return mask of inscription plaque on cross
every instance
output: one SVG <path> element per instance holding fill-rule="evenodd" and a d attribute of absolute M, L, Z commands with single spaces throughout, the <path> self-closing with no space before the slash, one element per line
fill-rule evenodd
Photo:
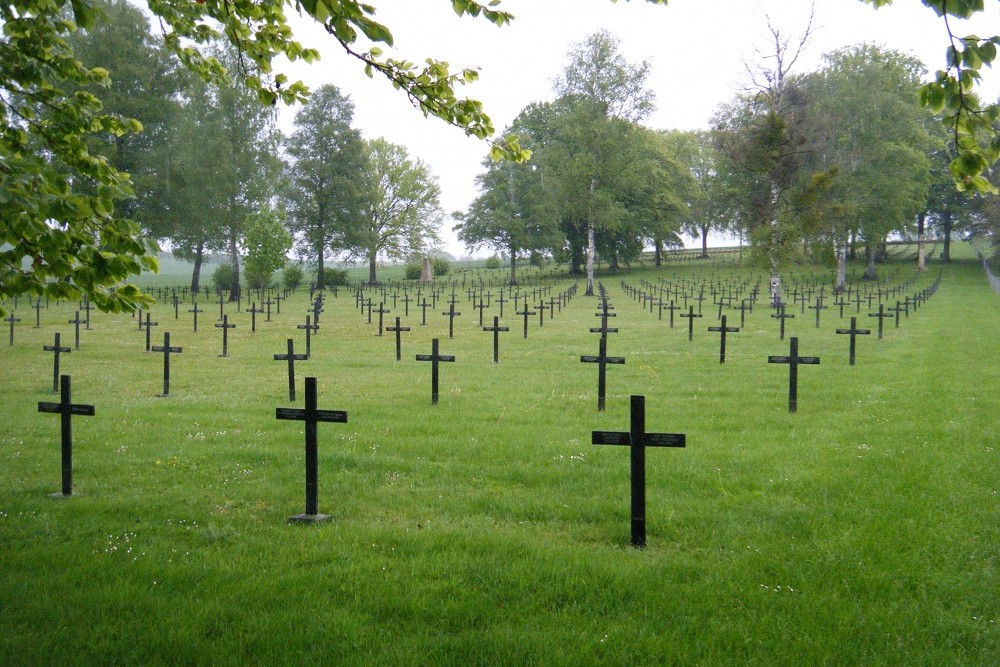
<path fill-rule="evenodd" d="M 60 345 L 60 332 L 54 333 L 54 345 L 43 345 L 43 351 L 54 352 L 53 371 L 53 386 L 52 391 L 55 392 L 59 391 L 59 381 L 60 375 L 59 371 L 60 365 L 60 353 L 71 353 L 71 348 Z"/>
<path fill-rule="evenodd" d="M 726 333 L 736 333 L 741 330 L 737 327 L 727 327 L 727 316 L 722 314 L 720 326 L 716 327 L 709 326 L 707 331 L 720 333 L 720 363 L 725 363 L 726 343 Z"/>
<path fill-rule="evenodd" d="M 850 335 L 849 354 L 849 365 L 855 365 L 856 349 L 856 335 L 868 335 L 871 333 L 869 329 L 858 329 L 856 325 L 856 317 L 850 317 L 850 328 L 846 329 L 840 328 L 836 329 L 836 333 Z"/>
<path fill-rule="evenodd" d="M 455 362 L 455 355 L 443 355 L 439 354 L 439 340 L 436 338 L 432 338 L 432 352 L 430 355 L 420 354 L 416 355 L 416 361 L 428 361 L 432 362 L 432 404 L 436 405 L 438 402 L 439 376 L 439 362 Z"/>
<path fill-rule="evenodd" d="M 386 331 L 391 331 L 395 332 L 396 357 L 397 361 L 401 361 L 401 333 L 411 331 L 410 327 L 405 327 L 401 326 L 401 318 L 397 316 L 395 319 L 395 326 L 386 327 Z"/>
<path fill-rule="evenodd" d="M 69 375 L 62 375 L 60 379 L 60 399 L 59 403 L 51 402 L 38 402 L 38 411 L 45 413 L 55 413 L 61 415 L 61 453 L 62 487 L 61 493 L 51 494 L 52 497 L 67 497 L 72 495 L 72 427 L 71 420 L 72 416 L 95 416 L 95 409 L 93 405 L 73 404 L 71 398 L 71 380 Z"/>
<path fill-rule="evenodd" d="M 295 401 L 295 379 L 294 362 L 297 360 L 307 360 L 309 355 L 303 354 L 294 354 L 294 343 L 292 338 L 287 339 L 287 352 L 284 354 L 274 354 L 274 360 L 287 361 L 289 388 L 289 401 Z"/>
<path fill-rule="evenodd" d="M 493 332 L 493 359 L 495 364 L 499 364 L 499 333 L 509 331 L 509 327 L 503 327 L 499 326 L 499 317 L 494 315 L 493 327 L 484 326 L 482 327 L 483 331 L 489 331 Z"/>
<path fill-rule="evenodd" d="M 640 395 L 632 395 L 630 399 L 630 428 L 629 432 L 605 431 L 592 431 L 592 445 L 621 445 L 630 447 L 631 507 L 631 544 L 639 549 L 646 545 L 645 511 L 646 506 L 645 459 L 645 447 L 671 447 L 682 448 L 686 446 L 686 434 L 656 433 L 647 433 L 645 429 L 645 397 Z"/>
<path fill-rule="evenodd" d="M 164 342 L 162 346 L 153 346 L 151 351 L 158 352 L 162 352 L 164 360 L 163 365 L 163 392 L 162 397 L 169 396 L 170 370 L 170 366 L 169 362 L 171 353 L 182 353 L 182 347 L 172 347 L 170 344 L 170 332 L 164 332 Z"/>
<path fill-rule="evenodd" d="M 602 336 L 599 340 L 599 355 L 595 356 L 591 355 L 581 355 L 580 361 L 584 363 L 597 363 L 599 368 L 598 383 L 598 411 L 603 411 L 605 407 L 606 383 L 606 365 L 610 364 L 622 365 L 626 362 L 624 357 L 607 357 L 607 338 Z"/>
<path fill-rule="evenodd" d="M 292 523 L 311 523 L 329 520 L 329 515 L 318 513 L 318 430 L 317 426 L 319 422 L 334 423 L 347 423 L 348 415 L 345 411 L 323 410 L 317 409 L 317 381 L 315 377 L 305 377 L 305 408 L 276 408 L 276 418 L 280 420 L 296 420 L 305 422 L 306 502 L 305 513 L 289 517 L 288 521 Z"/>
<path fill-rule="evenodd" d="M 798 355 L 798 337 L 791 337 L 789 355 L 785 356 L 768 356 L 768 363 L 780 363 L 789 365 L 789 412 L 797 412 L 797 397 L 798 365 L 802 364 L 817 365 L 821 362 L 819 357 L 803 357 Z"/>

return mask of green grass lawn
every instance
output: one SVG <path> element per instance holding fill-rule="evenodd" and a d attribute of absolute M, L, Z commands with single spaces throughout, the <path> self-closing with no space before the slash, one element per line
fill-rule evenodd
<path fill-rule="evenodd" d="M 286 363 L 273 360 L 290 336 L 301 353 L 308 296 L 300 290 L 252 334 L 249 315 L 229 305 L 229 357 L 222 359 L 217 305 L 206 304 L 195 335 L 189 313 L 160 302 L 152 311 L 155 345 L 167 330 L 183 352 L 171 358 L 171 397 L 161 398 L 163 355 L 145 352 L 145 337 L 131 316 L 97 313 L 61 369 L 73 376 L 73 402 L 96 405 L 95 417 L 74 417 L 74 497 L 59 500 L 59 417 L 37 413 L 38 401 L 52 401 L 52 354 L 42 350 L 56 331 L 72 346 L 75 303 L 43 308 L 41 329 L 22 301 L 13 347 L 0 347 L 0 648 L 1 664 L 527 664 L 1000 665 L 1000 511 L 1000 364 L 997 360 L 1000 303 L 974 262 L 946 266 L 936 296 L 884 334 L 858 337 L 857 366 L 848 365 L 847 322 L 830 303 L 817 330 L 812 310 L 796 314 L 779 342 L 776 321 L 760 303 L 727 342 L 726 364 L 720 364 L 716 306 L 706 302 L 692 342 L 680 317 L 673 328 L 624 293 L 618 283 L 764 277 L 748 269 L 689 263 L 604 277 L 615 311 L 607 352 L 627 361 L 608 368 L 607 411 L 596 411 L 597 368 L 578 359 L 598 352 L 596 299 L 579 294 L 540 329 L 535 314 L 524 341 L 521 320 L 506 303 L 498 366 L 492 363 L 492 340 L 462 292 L 452 340 L 440 300 L 424 327 L 412 303 L 399 363 L 392 334 L 380 337 L 348 293 L 328 295 L 310 360 L 296 363 L 300 401 L 304 375 L 318 377 L 320 408 L 348 411 L 349 423 L 319 425 L 319 510 L 332 520 L 307 527 L 286 522 L 304 509 L 304 425 L 275 419 L 275 407 L 288 407 Z M 647 549 L 630 548 L 628 448 L 591 446 L 591 430 L 628 430 L 629 394 L 645 394 L 648 431 L 686 433 L 686 449 L 647 449 Z M 801 354 L 821 357 L 821 365 L 800 367 L 798 413 L 787 410 L 788 367 L 766 363 L 767 356 L 787 354 L 789 336 L 799 337 Z M 458 361 L 441 366 L 441 402 L 430 405 L 430 364 L 414 361 L 436 338 Z M 933 261 L 899 299 L 931 284 L 940 265 Z M 911 264 L 888 266 L 897 283 L 915 276 Z M 830 275 L 801 267 L 789 279 Z M 863 306 L 859 326 L 876 327 Z M 739 311 L 729 310 L 729 326 L 739 326 Z M 552 282 L 554 295 L 573 283 Z"/>

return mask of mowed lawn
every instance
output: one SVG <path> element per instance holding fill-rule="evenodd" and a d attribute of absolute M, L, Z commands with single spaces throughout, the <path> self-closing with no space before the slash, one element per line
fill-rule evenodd
<path fill-rule="evenodd" d="M 223 359 L 217 302 L 200 301 L 199 332 L 192 332 L 191 304 L 158 303 L 152 310 L 154 345 L 171 332 L 171 396 L 161 399 L 163 355 L 145 351 L 145 335 L 131 316 L 95 313 L 78 349 L 61 357 L 62 372 L 73 375 L 73 402 L 95 405 L 95 417 L 73 417 L 74 497 L 49 498 L 60 489 L 59 417 L 38 412 L 38 401 L 52 401 L 53 334 L 72 348 L 75 303 L 44 306 L 37 330 L 34 310 L 21 300 L 12 348 L 0 334 L 0 665 L 84 664 L 525 664 L 1000 665 L 1000 356 L 1000 297 L 989 290 L 980 266 L 962 262 L 944 267 L 938 292 L 878 340 L 867 304 L 846 306 L 843 320 L 829 296 L 829 271 L 800 269 L 789 280 L 827 282 L 827 309 L 816 329 L 814 311 L 791 306 L 784 342 L 769 309 L 759 302 L 739 332 L 728 334 L 726 362 L 719 364 L 718 306 L 711 303 L 708 284 L 767 284 L 754 269 L 688 263 L 601 277 L 614 308 L 607 353 L 627 360 L 608 369 L 607 410 L 597 412 L 597 367 L 579 360 L 598 351 L 597 299 L 579 293 L 552 318 L 531 315 L 527 341 L 512 302 L 505 303 L 499 365 L 493 363 L 493 342 L 459 284 L 454 337 L 449 340 L 446 298 L 427 310 L 427 326 L 411 302 L 398 363 L 392 334 L 379 335 L 350 292 L 328 293 L 309 361 L 296 362 L 298 401 L 289 402 L 285 362 L 272 360 L 292 337 L 302 353 L 309 294 L 300 289 L 252 333 L 249 313 L 230 304 L 229 356 Z M 686 449 L 647 449 L 647 548 L 629 547 L 629 449 L 590 445 L 591 430 L 628 430 L 630 394 L 646 395 L 647 430 L 687 434 Z M 317 525 L 289 525 L 287 518 L 304 510 L 304 426 L 275 418 L 275 408 L 302 406 L 303 376 L 317 377 L 320 409 L 347 410 L 348 424 L 319 424 L 319 510 L 332 519 Z M 632 286 L 706 282 L 706 300 L 690 343 L 686 321 L 626 297 L 621 280 Z M 799 367 L 799 412 L 788 412 L 788 366 L 767 363 L 767 355 L 788 355 L 790 337 L 821 364 Z M 456 362 L 441 364 L 440 403 L 430 405 L 430 364 L 416 361 L 435 337 Z M 898 284 L 914 279 L 892 304 L 932 284 L 941 265 L 920 274 L 902 263 L 881 268 Z M 857 365 L 848 365 L 848 336 L 833 333 L 854 314 L 873 334 L 857 338 Z M 574 283 L 549 279 L 546 302 Z M 405 309 L 386 295 L 387 325 Z M 499 312 L 494 284 L 484 324 Z M 726 309 L 728 326 L 739 326 L 740 311 Z"/>

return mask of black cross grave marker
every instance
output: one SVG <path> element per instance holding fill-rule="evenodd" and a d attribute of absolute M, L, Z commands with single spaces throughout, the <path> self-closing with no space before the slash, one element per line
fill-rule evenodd
<path fill-rule="evenodd" d="M 790 337 L 790 351 L 788 356 L 768 356 L 768 363 L 778 363 L 789 364 L 789 412 L 797 412 L 797 394 L 798 364 L 804 364 L 817 365 L 821 362 L 819 357 L 800 357 L 798 354 L 798 337 Z"/>
<path fill-rule="evenodd" d="M 193 304 L 193 308 L 187 311 L 193 313 L 193 331 L 197 334 L 198 326 L 198 313 L 203 312 L 203 310 L 198 308 L 196 300 Z"/>
<path fill-rule="evenodd" d="M 89 301 L 89 297 L 84 294 L 83 304 L 81 309 L 85 311 L 85 329 L 89 331 L 91 328 L 90 324 L 91 322 L 90 312 L 93 308 Z"/>
<path fill-rule="evenodd" d="M 785 333 L 785 320 L 795 318 L 795 314 L 787 314 L 786 309 L 784 304 L 782 304 L 777 307 L 777 313 L 772 314 L 771 317 L 778 319 L 780 324 L 779 332 L 779 339 L 783 341 Z"/>
<path fill-rule="evenodd" d="M 32 306 L 36 311 L 36 323 L 34 328 L 40 328 L 40 317 L 41 301 L 40 297 L 38 297 L 35 304 Z"/>
<path fill-rule="evenodd" d="M 437 338 L 432 338 L 432 353 L 428 355 L 419 354 L 415 356 L 417 361 L 432 361 L 432 404 L 436 405 L 438 401 L 439 375 L 439 362 L 455 362 L 455 356 L 451 355 L 439 355 L 439 342 Z"/>
<path fill-rule="evenodd" d="M 62 375 L 60 379 L 60 399 L 59 403 L 51 402 L 38 402 L 38 411 L 45 413 L 57 413 L 61 415 L 61 446 L 62 488 L 61 494 L 50 494 L 54 497 L 67 497 L 72 495 L 72 434 L 71 419 L 73 415 L 84 416 L 95 416 L 95 409 L 93 405 L 73 404 L 71 400 L 71 380 L 69 375 Z"/>
<path fill-rule="evenodd" d="M 821 311 L 829 308 L 822 304 L 822 297 L 818 297 L 816 301 L 815 305 L 809 306 L 809 308 L 815 310 L 816 314 L 815 319 L 815 324 L 816 328 L 820 328 L 820 319 Z"/>
<path fill-rule="evenodd" d="M 74 324 L 75 342 L 74 349 L 79 350 L 80 330 L 80 324 L 84 323 L 84 320 L 81 320 L 80 316 L 79 311 L 76 311 L 74 319 L 68 321 L 69 324 Z"/>
<path fill-rule="evenodd" d="M 689 318 L 689 341 L 693 341 L 694 319 L 703 317 L 701 313 L 694 313 L 694 307 L 689 305 L 689 312 L 686 314 L 682 313 L 679 317 L 685 318 Z"/>
<path fill-rule="evenodd" d="M 654 433 L 647 433 L 645 429 L 645 397 L 640 395 L 632 395 L 630 401 L 630 428 L 629 432 L 603 431 L 592 431 L 592 445 L 624 445 L 630 447 L 631 491 L 631 544 L 640 548 L 646 546 L 645 514 L 646 500 L 645 467 L 645 447 L 686 447 L 686 434 Z"/>
<path fill-rule="evenodd" d="M 297 360 L 307 360 L 309 355 L 303 354 L 294 354 L 294 343 L 292 337 L 287 340 L 287 350 L 286 354 L 273 354 L 274 360 L 280 360 L 287 361 L 289 386 L 289 401 L 295 401 L 295 379 L 294 362 Z"/>
<path fill-rule="evenodd" d="M 483 327 L 483 316 L 484 310 L 489 307 L 484 299 L 480 298 L 477 303 L 472 307 L 479 311 L 479 326 Z"/>
<path fill-rule="evenodd" d="M 580 361 L 586 363 L 597 363 L 599 368 L 598 387 L 598 411 L 603 411 L 605 407 L 606 383 L 606 364 L 616 364 L 623 365 L 625 361 L 624 357 L 607 357 L 607 340 L 603 335 L 599 342 L 599 355 L 595 356 L 591 355 L 581 355 Z"/>
<path fill-rule="evenodd" d="M 523 315 L 523 338 L 526 339 L 528 338 L 528 320 L 529 316 L 535 314 L 535 312 L 529 310 L 527 303 L 527 299 L 525 299 L 525 303 L 524 310 L 520 312 L 516 311 L 517 315 Z"/>
<path fill-rule="evenodd" d="M 182 353 L 182 347 L 172 347 L 170 344 L 170 332 L 164 332 L 164 342 L 162 346 L 153 346 L 151 351 L 158 352 L 162 352 L 164 357 L 163 372 L 163 397 L 169 396 L 170 368 L 169 360 L 171 353 Z"/>
<path fill-rule="evenodd" d="M 378 332 L 378 336 L 383 336 L 384 315 L 390 313 L 391 310 L 384 308 L 384 303 L 380 301 L 378 312 L 379 317 Z"/>
<path fill-rule="evenodd" d="M 716 327 L 709 326 L 707 331 L 720 333 L 720 363 L 725 363 L 726 341 L 726 333 L 735 333 L 741 330 L 737 327 L 727 327 L 727 316 L 722 314 L 720 326 Z"/>
<path fill-rule="evenodd" d="M 401 361 L 401 333 L 405 331 L 410 331 L 410 327 L 405 327 L 401 326 L 401 318 L 397 316 L 395 319 L 395 326 L 390 327 L 386 327 L 386 331 L 391 331 L 395 332 L 396 344 L 396 357 L 397 361 Z"/>
<path fill-rule="evenodd" d="M 149 352 L 151 344 L 151 327 L 158 326 L 158 322 L 151 321 L 151 316 L 149 312 L 145 312 L 145 321 L 140 325 L 146 329 L 146 351 Z"/>
<path fill-rule="evenodd" d="M 215 327 L 222 329 L 222 336 L 223 344 L 221 357 L 228 357 L 228 330 L 236 327 L 236 324 L 228 324 L 228 314 L 223 314 L 223 322 L 220 324 L 215 324 Z"/>
<path fill-rule="evenodd" d="M 856 325 L 856 317 L 851 317 L 850 322 L 850 329 L 836 328 L 836 334 L 850 334 L 849 356 L 850 364 L 851 366 L 855 365 L 856 335 L 868 335 L 871 333 L 869 329 L 858 329 Z"/>
<path fill-rule="evenodd" d="M 318 514 L 318 431 L 317 426 L 319 422 L 336 423 L 347 423 L 348 415 L 345 411 L 322 410 L 317 409 L 317 382 L 315 377 L 305 377 L 305 408 L 276 408 L 276 418 L 280 420 L 296 420 L 305 422 L 306 486 L 306 513 L 289 517 L 288 521 L 294 523 L 310 523 L 328 520 L 330 515 Z"/>
<path fill-rule="evenodd" d="M 498 323 L 499 321 L 499 316 L 494 316 L 493 327 L 482 326 L 483 331 L 492 331 L 494 342 L 493 348 L 494 354 L 494 362 L 495 364 L 499 363 L 499 332 L 504 332 L 509 331 L 509 327 L 500 327 Z"/>
<path fill-rule="evenodd" d="M 55 353 L 54 354 L 53 377 L 53 392 L 59 391 L 59 378 L 60 356 L 61 352 L 70 353 L 72 348 L 60 346 L 60 332 L 54 333 L 54 344 L 50 346 L 48 345 L 43 345 L 43 350 Z"/>
<path fill-rule="evenodd" d="M 4 318 L 4 321 L 9 322 L 9 346 L 14 346 L 14 327 L 16 322 L 20 322 L 21 318 L 15 318 L 13 312 L 6 318 Z"/>
<path fill-rule="evenodd" d="M 311 334 L 314 332 L 318 332 L 319 326 L 318 324 L 310 324 L 311 316 L 307 315 L 305 325 L 297 325 L 296 329 L 304 329 L 306 333 L 306 358 L 309 359 L 311 352 Z"/>
<path fill-rule="evenodd" d="M 887 316 L 884 309 L 884 304 L 879 303 L 879 311 L 876 313 L 869 313 L 868 316 L 871 317 L 878 317 L 878 339 L 881 340 L 883 336 L 883 319 Z"/>
<path fill-rule="evenodd" d="M 453 327 L 454 317 L 462 315 L 454 310 L 455 304 L 456 303 L 454 300 L 450 302 L 449 311 L 442 313 L 442 315 L 447 315 L 449 318 L 449 338 L 453 338 Z"/>
<path fill-rule="evenodd" d="M 252 306 L 248 311 L 251 315 L 251 333 L 255 333 L 256 329 L 256 314 L 264 311 L 261 309 L 257 309 L 256 302 L 252 302 Z"/>

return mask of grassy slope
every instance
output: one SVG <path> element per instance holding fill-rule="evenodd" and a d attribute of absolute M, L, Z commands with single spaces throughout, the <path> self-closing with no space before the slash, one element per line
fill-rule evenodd
<path fill-rule="evenodd" d="M 447 340 L 447 319 L 435 313 L 423 328 L 411 310 L 401 363 L 395 361 L 392 337 L 376 338 L 349 298 L 329 299 L 312 360 L 298 364 L 299 373 L 319 376 L 320 407 L 349 410 L 348 425 L 320 425 L 320 508 L 334 519 L 316 527 L 288 526 L 284 517 L 302 511 L 302 425 L 274 420 L 273 409 L 288 404 L 285 365 L 272 360 L 305 317 L 304 296 L 250 335 L 248 314 L 238 314 L 227 360 L 212 316 L 203 318 L 197 336 L 163 304 L 153 314 L 184 352 L 172 360 L 172 397 L 160 400 L 162 358 L 142 352 L 145 339 L 128 317 L 98 315 L 80 350 L 64 357 L 64 371 L 74 374 L 74 401 L 96 403 L 97 417 L 74 419 L 76 488 L 81 495 L 65 501 L 45 497 L 58 489 L 58 419 L 36 413 L 37 400 L 51 400 L 51 354 L 40 351 L 58 329 L 71 340 L 70 307 L 43 311 L 43 329 L 18 328 L 16 346 L 0 350 L 0 398 L 7 407 L 0 443 L 0 655 L 3 664 L 185 663 L 580 664 L 996 664 L 1000 659 L 997 624 L 998 371 L 995 340 L 1000 308 L 974 265 L 948 267 L 939 294 L 881 341 L 859 338 L 857 367 L 847 365 L 847 339 L 831 331 L 846 324 L 827 311 L 818 331 L 809 313 L 788 323 L 804 354 L 822 356 L 821 366 L 801 368 L 799 413 L 786 412 L 787 367 L 766 365 L 766 355 L 788 353 L 765 309 L 757 309 L 730 339 L 726 364 L 720 366 L 710 307 L 690 344 L 680 322 L 673 332 L 607 281 L 618 314 L 608 353 L 626 355 L 626 365 L 609 368 L 608 411 L 595 412 L 596 368 L 577 359 L 596 350 L 594 302 L 579 295 L 564 312 L 522 341 L 519 320 L 506 317 L 499 366 L 492 365 L 491 335 L 478 331 L 470 304 L 460 304 L 455 339 Z M 589 445 L 590 429 L 627 429 L 629 392 L 647 394 L 648 429 L 688 433 L 688 449 L 648 451 L 648 549 L 628 548 L 628 451 Z M 442 403 L 429 406 L 429 365 L 413 361 L 435 335 L 458 362 L 442 366 Z"/>

